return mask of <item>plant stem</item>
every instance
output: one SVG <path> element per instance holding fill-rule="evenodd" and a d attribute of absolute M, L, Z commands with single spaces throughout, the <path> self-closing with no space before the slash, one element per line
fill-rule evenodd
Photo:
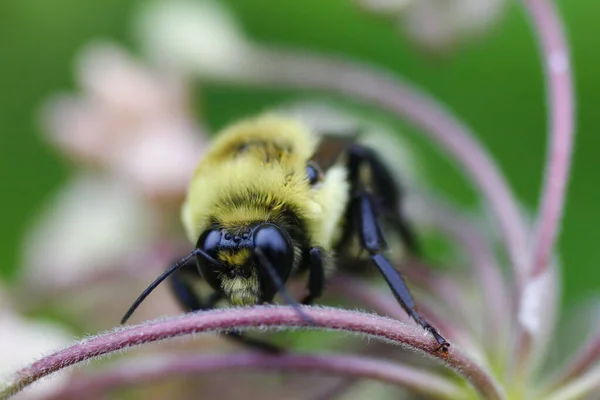
<path fill-rule="evenodd" d="M 532 306 L 536 307 L 548 302 L 548 293 L 539 290 L 534 299 L 527 299 L 527 291 L 541 281 L 544 274 L 548 274 L 549 279 L 555 279 L 555 275 L 549 271 L 550 261 L 557 237 L 564 208 L 567 182 L 569 178 L 574 132 L 574 100 L 570 56 L 561 21 L 553 2 L 548 0 L 522 0 L 540 43 L 540 47 L 545 70 L 549 112 L 549 148 L 546 164 L 545 179 L 533 242 L 532 255 L 526 285 L 520 288 L 518 306 L 521 310 Z M 525 382 L 532 371 L 532 354 L 536 345 L 540 332 L 531 331 L 530 326 L 546 326 L 545 322 L 541 318 L 548 317 L 551 313 L 538 313 L 529 317 L 540 319 L 539 321 L 520 321 L 516 326 L 516 342 L 514 360 L 517 380 Z M 538 304 L 524 304 L 533 300 Z"/>
<path fill-rule="evenodd" d="M 537 220 L 533 250 L 533 277 L 539 276 L 546 269 L 559 232 L 561 219 L 563 214 L 567 183 L 569 179 L 574 135 L 574 99 L 569 50 L 564 33 L 563 26 L 553 1 L 545 0 L 523 0 L 539 39 L 547 78 L 546 82 L 549 112 L 549 143 L 544 186 L 542 191 L 540 209 Z"/>
<path fill-rule="evenodd" d="M 51 396 L 45 400 L 55 400 L 67 398 L 84 398 L 91 393 L 102 394 L 116 389 L 157 382 L 172 378 L 191 377 L 197 378 L 199 374 L 216 373 L 224 371 L 239 370 L 250 372 L 261 370 L 325 374 L 374 379 L 408 389 L 414 393 L 430 398 L 450 400 L 465 397 L 465 392 L 450 380 L 420 369 L 388 361 L 365 357 L 337 355 L 308 355 L 284 354 L 275 356 L 255 353 L 245 354 L 205 355 L 170 354 L 141 357 L 109 367 L 105 370 L 78 377 L 60 392 Z"/>
<path fill-rule="evenodd" d="M 13 382 L 0 393 L 0 399 L 6 399 L 43 377 L 67 367 L 87 360 L 148 343 L 205 332 L 211 332 L 235 329 L 242 330 L 251 328 L 278 329 L 301 327 L 306 329 L 317 328 L 340 331 L 368 336 L 402 346 L 439 361 L 443 363 L 465 379 L 486 399 L 497 400 L 504 399 L 504 395 L 498 384 L 490 374 L 454 346 L 449 348 L 448 352 L 441 351 L 438 344 L 431 335 L 425 335 L 422 329 L 410 326 L 391 319 L 369 314 L 339 309 L 302 306 L 303 311 L 315 321 L 318 326 L 306 326 L 305 321 L 300 318 L 295 310 L 285 306 L 255 306 L 191 313 L 179 317 L 147 322 L 136 326 L 117 329 L 111 332 L 83 340 L 67 348 L 46 356 L 18 372 Z"/>

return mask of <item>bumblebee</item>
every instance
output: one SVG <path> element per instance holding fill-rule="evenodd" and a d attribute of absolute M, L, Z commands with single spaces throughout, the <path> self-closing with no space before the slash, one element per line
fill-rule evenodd
<path fill-rule="evenodd" d="M 412 318 L 435 337 L 442 349 L 450 346 L 436 329 L 419 315 L 412 296 L 401 275 L 383 253 L 387 246 L 384 236 L 384 223 L 393 227 L 409 250 L 416 251 L 416 242 L 400 210 L 401 191 L 391 172 L 372 149 L 360 144 L 356 138 L 337 135 L 318 135 L 295 118 L 268 113 L 233 124 L 217 135 L 210 149 L 195 170 L 181 214 L 187 236 L 195 245 L 194 250 L 157 278 L 137 299 L 123 319 L 123 324 L 150 292 L 169 276 L 172 289 L 179 302 L 188 311 L 214 308 L 217 302 L 224 299 L 235 305 L 246 306 L 272 302 L 278 291 L 299 310 L 298 304 L 286 292 L 285 283 L 293 277 L 306 277 L 308 293 L 300 302 L 309 305 L 322 294 L 326 280 L 337 266 L 341 268 L 357 257 L 357 246 L 383 276 L 399 303 Z M 193 284 L 200 279 L 212 288 L 214 294 L 202 300 Z M 232 331 L 230 335 L 249 343 L 250 339 Z M 187 264 L 195 258 L 196 266 Z M 250 344 L 267 347 L 255 342 Z"/>

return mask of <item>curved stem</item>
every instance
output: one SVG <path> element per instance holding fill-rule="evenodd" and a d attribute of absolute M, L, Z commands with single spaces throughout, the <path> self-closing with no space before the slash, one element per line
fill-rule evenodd
<path fill-rule="evenodd" d="M 577 400 L 585 398 L 594 398 L 593 393 L 597 394 L 600 390 L 600 365 L 585 374 L 571 381 L 560 387 L 553 393 L 544 394 L 541 398 L 545 400 Z"/>
<path fill-rule="evenodd" d="M 551 279 L 555 279 L 553 274 L 549 271 L 550 259 L 557 237 L 563 212 L 567 182 L 569 178 L 574 130 L 574 104 L 570 56 L 561 21 L 553 2 L 548 0 L 522 0 L 539 39 L 545 68 L 550 122 L 549 147 L 546 165 L 544 186 L 542 192 L 540 210 L 537 217 L 531 261 L 533 267 L 527 278 L 526 286 L 519 293 L 519 310 L 536 307 L 548 301 L 548 293 L 537 289 L 545 274 Z M 517 325 L 515 353 L 515 368 L 517 379 L 522 381 L 526 380 L 531 371 L 532 355 L 536 342 L 536 337 L 541 333 L 532 331 L 529 327 L 545 325 L 541 318 L 551 315 L 551 313 L 539 313 L 528 317 L 540 319 L 536 321 L 520 321 Z M 528 291 L 536 295 L 528 300 Z M 537 304 L 525 304 L 533 301 Z"/>
<path fill-rule="evenodd" d="M 317 326 L 306 326 L 304 322 L 292 308 L 283 306 L 254 306 L 210 311 L 186 314 L 180 317 L 154 321 L 131 327 L 117 329 L 111 332 L 83 340 L 65 349 L 58 351 L 43 358 L 18 372 L 13 382 L 0 393 L 0 399 L 6 399 L 43 377 L 67 367 L 92 358 L 96 358 L 113 352 L 152 342 L 204 332 L 254 328 L 269 329 L 279 329 L 296 327 L 328 329 L 364 335 L 399 345 L 440 361 L 466 379 L 484 398 L 494 400 L 505 399 L 498 384 L 491 375 L 455 347 L 451 347 L 447 353 L 440 351 L 438 344 L 431 335 L 424 335 L 422 329 L 418 329 L 391 319 L 369 314 L 339 309 L 312 307 L 302 307 L 303 311 L 315 321 Z"/>
<path fill-rule="evenodd" d="M 328 389 L 322 393 L 320 393 L 315 396 L 310 398 L 309 400 L 329 400 L 336 399 L 340 398 L 343 394 L 347 393 L 357 382 L 356 378 L 349 377 L 342 380 L 334 386 Z"/>
<path fill-rule="evenodd" d="M 200 374 L 237 370 L 252 372 L 265 370 L 277 372 L 281 371 L 314 373 L 373 379 L 399 386 L 431 399 L 445 399 L 449 400 L 466 397 L 464 391 L 450 380 L 413 367 L 378 359 L 354 356 L 334 355 L 309 355 L 283 354 L 277 356 L 253 353 L 245 354 L 213 355 L 163 355 L 138 358 L 87 376 L 80 376 L 61 391 L 50 396 L 45 400 L 55 400 L 69 398 L 84 398 L 91 393 L 103 393 L 125 387 L 158 382 L 169 379 L 190 376 L 196 377 Z"/>
<path fill-rule="evenodd" d="M 409 324 L 414 323 L 405 311 L 398 305 L 398 301 L 390 295 L 383 294 L 381 290 L 369 286 L 359 279 L 348 274 L 337 274 L 333 277 L 330 291 L 340 294 L 362 307 L 367 306 L 379 313 Z M 419 310 L 422 316 L 453 342 L 457 342 L 463 345 L 469 345 L 474 343 L 473 337 L 465 330 L 459 329 L 451 323 L 452 319 L 443 318 L 447 316 L 434 312 L 421 301 L 419 303 Z"/>
<path fill-rule="evenodd" d="M 558 388 L 559 386 L 567 384 L 567 382 L 572 381 L 582 375 L 592 367 L 596 363 L 600 360 L 600 333 L 598 333 L 588 342 L 587 342 L 568 365 L 564 371 L 554 379 L 552 381 L 549 387 L 549 390 Z"/>
<path fill-rule="evenodd" d="M 542 192 L 540 209 L 537 220 L 533 250 L 533 276 L 539 276 L 547 267 L 559 231 L 561 218 L 563 213 L 567 182 L 569 178 L 574 132 L 574 102 L 570 55 L 562 24 L 553 1 L 545 0 L 522 0 L 535 27 L 541 46 L 547 80 L 546 84 L 548 97 L 550 135 L 544 186 Z"/>
<path fill-rule="evenodd" d="M 308 89 L 331 92 L 347 96 L 351 99 L 371 103 L 406 120 L 419 128 L 435 142 L 445 149 L 473 180 L 486 199 L 495 215 L 509 257 L 519 283 L 524 279 L 529 253 L 526 246 L 529 232 L 510 189 L 490 154 L 483 148 L 469 128 L 440 104 L 393 74 L 356 62 L 306 52 L 256 48 L 248 52 L 248 67 L 240 75 L 211 78 L 228 82 L 279 88 Z"/>
<path fill-rule="evenodd" d="M 505 280 L 491 245 L 486 239 L 484 234 L 465 213 L 439 197 L 418 192 L 413 201 L 407 203 L 415 208 L 414 216 L 419 224 L 432 225 L 445 233 L 457 243 L 465 252 L 470 262 L 473 272 L 478 279 L 484 304 L 484 314 L 481 318 L 484 322 L 483 340 L 489 349 L 493 349 L 497 356 L 505 354 L 507 343 L 503 343 L 507 335 L 512 319 L 511 311 L 513 306 Z"/>

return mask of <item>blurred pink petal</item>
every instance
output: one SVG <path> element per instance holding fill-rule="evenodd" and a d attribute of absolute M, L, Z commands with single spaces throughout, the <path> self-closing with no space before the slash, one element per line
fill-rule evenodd
<path fill-rule="evenodd" d="M 181 113 L 186 110 L 187 86 L 176 76 L 159 72 L 134 59 L 118 46 L 110 43 L 97 42 L 89 44 L 80 55 L 77 64 L 77 73 L 82 90 L 99 106 L 120 117 L 124 126 L 128 123 L 135 125 L 149 117 L 167 116 Z"/>
<path fill-rule="evenodd" d="M 42 122 L 51 142 L 77 161 L 110 171 L 120 179 L 124 178 L 133 184 L 134 188 L 153 199 L 173 198 L 178 199 L 183 197 L 196 164 L 201 157 L 206 141 L 203 130 L 194 120 L 185 81 L 176 76 L 153 69 L 134 59 L 118 47 L 108 43 L 93 43 L 82 52 L 78 64 L 77 71 L 82 90 L 82 94 L 57 96 L 46 103 L 42 111 Z"/>
<path fill-rule="evenodd" d="M 183 119 L 164 119 L 139 127 L 138 133 L 144 140 L 132 137 L 112 154 L 111 166 L 116 174 L 120 174 L 133 182 L 142 192 L 151 197 L 164 195 L 183 198 L 193 174 L 194 169 L 202 156 L 204 143 L 196 128 Z"/>
<path fill-rule="evenodd" d="M 113 116 L 98 107 L 90 100 L 81 96 L 68 94 L 60 94 L 50 98 L 42 109 L 41 116 L 42 124 L 50 142 L 78 162 L 100 166 L 106 163 L 106 159 L 118 138 L 116 129 L 114 129 L 117 124 Z"/>

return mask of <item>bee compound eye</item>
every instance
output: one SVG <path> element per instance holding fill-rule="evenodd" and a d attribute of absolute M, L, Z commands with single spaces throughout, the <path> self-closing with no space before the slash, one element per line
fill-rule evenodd
<path fill-rule="evenodd" d="M 314 185 L 319 182 L 322 178 L 322 173 L 317 165 L 311 162 L 309 162 L 306 167 L 306 172 L 308 179 L 308 181 L 311 186 Z"/>
<path fill-rule="evenodd" d="M 208 253 L 212 255 L 217 251 L 220 244 L 221 238 L 221 232 L 215 229 L 211 229 L 204 232 L 200 237 L 197 244 L 197 247 Z"/>
<path fill-rule="evenodd" d="M 258 264 L 265 268 L 270 268 L 274 270 L 283 282 L 287 281 L 292 269 L 294 261 L 294 249 L 290 239 L 281 229 L 274 225 L 264 224 L 255 231 L 254 238 L 254 246 L 264 254 L 266 260 L 261 261 L 258 258 Z M 263 270 L 262 279 L 262 284 L 267 298 L 273 295 L 277 289 L 270 278 L 268 273 Z M 268 262 L 268 266 L 262 265 L 264 262 Z"/>
<path fill-rule="evenodd" d="M 256 247 L 261 249 L 267 256 L 273 256 L 277 257 L 285 254 L 291 250 L 289 242 L 284 236 L 280 229 L 279 229 L 273 225 L 266 225 L 266 226 L 259 228 L 255 234 L 254 242 Z"/>
<path fill-rule="evenodd" d="M 198 254 L 196 258 L 199 272 L 206 282 L 215 290 L 220 290 L 220 286 L 219 273 L 221 266 L 215 264 L 214 260 Z M 213 257 L 217 255 L 219 249 L 221 238 L 221 231 L 214 229 L 209 229 L 202 234 L 198 240 L 197 247 L 205 252 L 208 256 Z"/>

